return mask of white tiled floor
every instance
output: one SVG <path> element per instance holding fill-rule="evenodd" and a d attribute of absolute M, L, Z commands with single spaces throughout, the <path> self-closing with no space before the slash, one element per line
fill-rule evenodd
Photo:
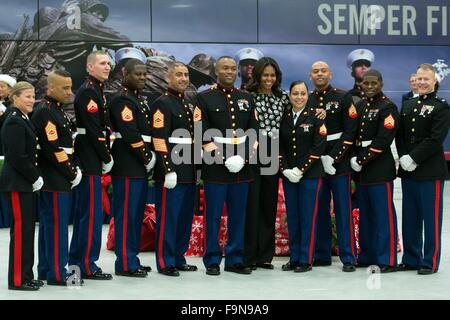
<path fill-rule="evenodd" d="M 199 271 L 184 273 L 178 278 L 167 277 L 152 271 L 146 279 L 135 279 L 115 276 L 112 281 L 87 281 L 83 287 L 75 289 L 45 286 L 37 292 L 24 292 L 7 290 L 7 270 L 9 235 L 9 229 L 0 229 L 0 299 L 60 299 L 64 300 L 97 299 L 130 299 L 173 300 L 246 299 L 250 300 L 279 299 L 291 300 L 316 299 L 450 299 L 450 187 L 447 182 L 445 193 L 442 252 L 439 273 L 429 276 L 420 276 L 413 272 L 407 272 L 377 275 L 380 278 L 370 278 L 365 269 L 359 269 L 353 273 L 343 273 L 337 257 L 333 257 L 333 265 L 329 267 L 317 267 L 305 274 L 299 274 L 281 271 L 281 265 L 287 261 L 288 257 L 278 257 L 274 258 L 275 270 L 258 270 L 247 276 L 224 272 L 218 277 L 207 276 L 200 257 L 188 257 L 188 262 L 199 266 Z M 115 257 L 113 252 L 106 250 L 105 244 L 108 227 L 104 225 L 103 234 L 103 247 L 99 263 L 104 271 L 113 273 Z M 401 194 L 396 180 L 396 191 L 394 195 L 400 229 L 401 223 Z M 141 254 L 141 261 L 155 269 L 155 257 L 153 252 Z"/>

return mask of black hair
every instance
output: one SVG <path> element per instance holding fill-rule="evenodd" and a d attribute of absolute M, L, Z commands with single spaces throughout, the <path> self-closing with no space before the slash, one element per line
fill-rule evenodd
<path fill-rule="evenodd" d="M 145 65 L 141 60 L 133 58 L 131 58 L 126 62 L 124 66 L 124 70 L 128 73 L 130 73 L 134 70 L 136 66 L 141 65 Z"/>
<path fill-rule="evenodd" d="M 301 80 L 295 80 L 297 81 L 293 81 L 290 86 L 289 91 L 290 92 L 291 92 L 293 87 L 297 85 L 304 84 L 308 93 L 309 90 L 308 87 L 305 81 Z"/>
<path fill-rule="evenodd" d="M 273 58 L 269 57 L 263 57 L 257 61 L 254 67 L 253 71 L 252 78 L 246 88 L 250 92 L 257 92 L 261 85 L 260 81 L 266 67 L 271 66 L 275 69 L 276 80 L 272 87 L 272 92 L 275 96 L 280 97 L 282 96 L 281 81 L 282 83 L 282 73 L 277 62 Z"/>
<path fill-rule="evenodd" d="M 383 79 L 381 74 L 378 70 L 372 69 L 370 70 L 368 70 L 365 74 L 364 72 L 363 78 L 367 77 L 368 76 L 373 76 L 377 77 L 377 79 L 381 82 L 383 82 Z"/>

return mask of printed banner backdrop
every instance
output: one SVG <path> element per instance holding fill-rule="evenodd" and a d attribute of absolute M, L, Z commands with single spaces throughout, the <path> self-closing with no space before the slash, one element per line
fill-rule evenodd
<path fill-rule="evenodd" d="M 384 76 L 384 93 L 400 106 L 401 95 L 409 91 L 408 78 L 420 63 L 427 62 L 436 66 L 442 79 L 439 95 L 450 101 L 450 53 L 448 40 L 450 9 L 447 0 L 412 1 L 402 0 L 379 0 L 373 3 L 363 0 L 320 1 L 272 0 L 142 0 L 119 1 L 115 0 L 2 0 L 0 20 L 0 73 L 8 73 L 20 80 L 26 80 L 37 86 L 38 98 L 44 94 L 48 72 L 55 68 L 64 68 L 73 74 L 75 91 L 86 76 L 85 67 L 86 56 L 93 50 L 103 48 L 109 51 L 113 61 L 117 50 L 124 47 L 138 47 L 146 54 L 148 75 L 145 90 L 151 101 L 166 89 L 164 77 L 167 64 L 175 59 L 183 61 L 189 65 L 192 83 L 190 93 L 201 90 L 214 82 L 213 62 L 222 55 L 234 56 L 239 49 L 246 47 L 256 48 L 277 60 L 283 72 L 283 86 L 286 90 L 292 81 L 300 79 L 309 80 L 309 70 L 312 63 L 320 59 L 329 63 L 333 74 L 332 85 L 349 90 L 354 84 L 346 63 L 348 53 L 355 49 L 370 49 L 376 56 L 372 68 L 378 69 Z M 120 84 L 120 68 L 115 69 L 107 86 L 110 92 L 116 90 Z M 446 150 L 450 152 L 450 138 L 446 139 Z"/>

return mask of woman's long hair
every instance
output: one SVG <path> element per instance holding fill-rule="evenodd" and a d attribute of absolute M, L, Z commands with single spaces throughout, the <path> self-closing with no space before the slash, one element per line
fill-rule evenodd
<path fill-rule="evenodd" d="M 264 70 L 267 66 L 272 66 L 275 70 L 276 80 L 272 87 L 272 92 L 275 96 L 280 97 L 282 96 L 281 81 L 282 83 L 282 73 L 277 62 L 273 58 L 267 57 L 263 57 L 257 61 L 254 67 L 253 71 L 252 78 L 249 83 L 246 87 L 247 91 L 252 92 L 257 92 L 261 85 L 261 78 L 263 74 Z"/>

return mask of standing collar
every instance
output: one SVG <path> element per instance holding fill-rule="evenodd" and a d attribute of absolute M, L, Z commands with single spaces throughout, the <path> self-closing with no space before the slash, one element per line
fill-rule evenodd
<path fill-rule="evenodd" d="M 171 95 L 179 99 L 184 99 L 184 93 L 181 93 L 169 87 L 168 88 L 166 93 Z"/>

